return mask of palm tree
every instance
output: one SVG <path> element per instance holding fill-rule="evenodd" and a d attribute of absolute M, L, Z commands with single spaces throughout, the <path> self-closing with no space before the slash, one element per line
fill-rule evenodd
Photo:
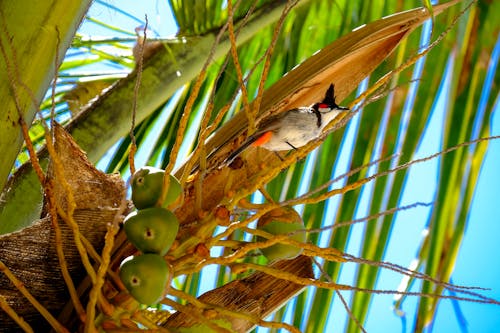
<path fill-rule="evenodd" d="M 385 16 L 420 6 L 420 2 L 284 1 L 229 2 L 169 1 L 180 30 L 171 40 L 143 40 L 144 31 L 128 38 L 93 40 L 74 32 L 90 3 L 31 9 L 0 4 L 2 71 L 6 79 L 0 90 L 9 112 L 2 122 L 0 184 L 4 184 L 15 166 L 28 160 L 28 148 L 20 152 L 19 113 L 27 124 L 43 170 L 52 158 L 44 183 L 44 204 L 35 160 L 16 169 L 3 190 L 0 211 L 0 255 L 2 320 L 21 314 L 37 330 L 48 322 L 58 331 L 65 331 L 60 322 L 74 330 L 82 321 L 90 332 L 94 325 L 118 330 L 115 325 L 138 322 L 147 327 L 163 326 L 171 330 L 196 324 L 215 331 L 246 331 L 256 326 L 313 332 L 332 332 L 332 318 L 345 306 L 345 331 L 356 332 L 370 327 L 371 313 L 387 292 L 392 296 L 395 313 L 415 331 L 422 331 L 434 321 L 442 298 L 450 298 L 459 309 L 469 299 L 486 308 L 499 304 L 474 290 L 450 284 L 469 221 L 468 216 L 488 144 L 489 122 L 498 98 L 498 77 L 495 72 L 499 25 L 493 16 L 499 9 L 499 3 L 480 2 L 471 6 L 465 2 L 410 12 L 381 20 Z M 185 188 L 183 204 L 174 209 L 181 226 L 176 242 L 166 257 L 175 273 L 162 305 L 153 310 L 141 308 L 124 290 L 116 274 L 117 267 L 126 256 L 137 252 L 117 227 L 127 210 L 124 185 L 119 177 L 103 175 L 87 162 L 98 163 L 107 173 L 120 172 L 125 179 L 135 167 L 133 147 L 137 145 L 136 164 L 156 165 L 176 175 Z M 318 101 L 333 81 L 337 99 L 354 110 L 332 125 L 333 133 L 285 155 L 249 147 L 230 167 L 223 161 L 269 114 Z M 253 241 L 256 231 L 245 227 L 270 210 L 291 205 L 301 216 L 309 237 L 300 257 L 268 264 Z M 424 165 L 428 161 L 438 161 L 434 179 L 418 179 L 436 193 L 409 203 L 403 198 L 415 185 L 410 166 Z M 401 229 L 396 221 L 405 210 L 425 210 L 417 219 L 427 235 L 408 246 L 397 242 Z M 109 62 L 130 75 L 69 76 L 67 71 Z M 421 149 L 436 113 L 442 112 L 442 122 L 434 138 L 436 154 L 422 157 Z M 399 250 L 417 252 L 413 264 L 387 262 L 388 251 L 395 243 Z M 54 154 L 43 125 L 52 117 L 64 123 L 68 134 L 51 122 L 58 159 Z M 55 92 L 46 94 L 53 72 L 72 40 L 72 44 L 59 71 Z M 29 22 L 29 16 L 50 18 L 25 31 L 13 23 L 18 17 Z M 403 314 L 409 294 L 417 300 L 413 316 Z M 388 272 L 396 273 L 400 284 L 383 284 Z M 93 18 L 86 17 L 116 35 L 121 31 Z M 47 49 L 23 42 L 38 35 Z M 44 313 L 27 293 L 33 294 L 52 314 Z M 277 240 L 294 245 L 289 237 L 269 238 L 267 245 Z M 350 32 L 369 21 L 374 24 Z M 120 50 L 127 50 L 127 57 L 117 56 Z M 438 100 L 446 104 L 439 112 Z M 348 301 L 344 290 L 352 290 Z M 166 319 L 167 311 L 177 311 Z M 123 313 L 133 313 L 132 321 Z M 39 118 L 32 122 L 39 107 Z"/>

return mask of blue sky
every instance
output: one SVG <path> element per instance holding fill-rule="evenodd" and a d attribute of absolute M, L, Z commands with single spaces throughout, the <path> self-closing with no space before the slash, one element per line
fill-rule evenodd
<path fill-rule="evenodd" d="M 483 294 L 500 300 L 500 268 L 497 257 L 500 252 L 500 243 L 497 238 L 500 233 L 500 209 L 497 203 L 496 191 L 500 186 L 498 167 L 500 159 L 500 141 L 490 141 L 470 212 L 468 227 L 453 276 L 454 283 L 461 285 L 479 286 L 493 289 Z M 411 263 L 421 242 L 430 208 L 423 207 L 398 213 L 385 260 L 406 266 Z M 134 0 L 125 0 L 115 4 L 120 8 L 143 20 L 144 14 L 148 15 L 149 25 L 155 34 L 165 38 L 176 33 L 177 29 L 168 5 L 168 1 L 153 1 L 149 0 L 140 2 L 142 7 L 137 6 L 138 2 Z M 406 191 L 400 205 L 416 202 L 432 202 L 435 192 L 435 182 L 439 160 L 435 159 L 425 163 L 417 164 L 411 168 L 407 187 L 410 191 Z M 500 332 L 500 306 L 460 302 L 460 308 L 465 318 L 469 332 Z M 402 332 L 402 321 L 392 312 L 393 295 L 376 295 L 373 301 L 365 328 L 370 332 Z M 426 156 L 440 150 L 440 134 L 443 123 L 443 106 L 436 102 L 436 109 L 417 153 L 416 157 Z M 136 20 L 113 10 L 97 1 L 89 12 L 90 16 L 130 31 L 141 24 Z M 451 300 L 442 300 L 432 332 L 464 332 L 464 326 L 460 324 Z M 332 308 L 331 322 L 332 332 L 342 332 L 347 317 L 342 305 L 337 302 Z M 400 275 L 386 271 L 381 274 L 377 288 L 384 289 L 396 289 L 401 279 Z M 357 256 L 359 250 L 358 245 L 362 237 L 362 225 L 353 227 L 348 252 Z M 109 31 L 91 23 L 86 23 L 81 27 L 80 32 L 96 37 L 108 35 Z M 407 333 L 411 330 L 417 299 L 409 297 L 404 303 L 403 310 L 408 313 Z M 491 121 L 491 135 L 500 135 L 499 102 L 497 102 Z M 354 269 L 347 264 L 343 271 L 340 283 L 352 284 L 354 276 Z M 350 130 L 354 131 L 357 119 L 350 122 Z M 206 284 L 202 290 L 210 289 L 212 285 Z M 347 291 L 344 295 L 349 298 Z"/>

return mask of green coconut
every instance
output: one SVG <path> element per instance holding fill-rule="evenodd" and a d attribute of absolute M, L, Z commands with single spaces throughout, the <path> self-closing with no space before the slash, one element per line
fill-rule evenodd
<path fill-rule="evenodd" d="M 156 206 L 161 195 L 163 186 L 164 170 L 152 167 L 146 166 L 137 170 L 133 175 L 131 184 L 132 190 L 132 201 L 137 209 L 142 209 Z M 171 208 L 177 203 L 181 202 L 183 193 L 182 187 L 177 179 L 171 174 L 168 191 L 164 201 L 159 205 L 166 208 Z"/>
<path fill-rule="evenodd" d="M 134 257 L 129 257 L 123 261 L 120 267 L 120 277 L 126 288 L 135 299 L 142 304 L 151 305 L 157 304 L 162 298 L 168 279 L 169 273 L 169 269 L 166 262 L 160 255 L 149 253 Z"/>
<path fill-rule="evenodd" d="M 287 234 L 304 229 L 304 224 L 300 215 L 291 207 L 280 207 L 270 211 L 262 216 L 259 220 L 257 226 L 258 229 L 273 235 L 278 235 Z M 289 259 L 295 258 L 302 253 L 303 249 L 299 247 L 289 244 L 278 243 L 268 247 L 261 249 L 262 254 L 270 261 Z M 290 239 L 303 243 L 306 241 L 306 236 L 305 232 L 297 232 L 290 236 Z M 265 241 L 266 239 L 258 237 L 258 241 Z"/>
<path fill-rule="evenodd" d="M 172 245 L 175 240 L 179 227 L 179 222 L 175 215 L 169 210 L 159 207 L 153 207 L 140 210 L 132 213 L 127 216 L 124 221 L 124 230 L 129 241 L 138 249 L 144 253 L 156 253 L 161 255 L 165 255 Z"/>

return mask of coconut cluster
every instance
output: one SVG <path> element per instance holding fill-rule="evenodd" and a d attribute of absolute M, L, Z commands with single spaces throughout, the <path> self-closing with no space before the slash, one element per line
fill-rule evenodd
<path fill-rule="evenodd" d="M 153 305 L 159 302 L 164 295 L 165 288 L 170 274 L 168 265 L 163 257 L 173 245 L 179 229 L 179 221 L 171 211 L 181 203 L 183 198 L 183 190 L 179 182 L 174 176 L 170 175 L 169 187 L 164 200 L 160 199 L 162 193 L 165 174 L 164 170 L 151 167 L 143 167 L 134 173 L 131 184 L 132 190 L 132 200 L 137 210 L 129 214 L 124 220 L 124 230 L 128 239 L 141 253 L 136 256 L 130 256 L 121 263 L 120 270 L 120 278 L 129 292 L 140 304 Z M 263 215 L 258 221 L 257 228 L 270 235 L 287 235 L 289 239 L 303 244 L 306 240 L 306 235 L 304 231 L 304 223 L 300 215 L 292 207 L 278 207 Z M 271 262 L 278 260 L 293 259 L 302 253 L 302 248 L 297 244 L 292 244 L 285 242 L 261 248 L 262 254 Z M 257 241 L 264 242 L 267 238 L 257 236 Z"/>
<path fill-rule="evenodd" d="M 123 261 L 120 266 L 120 277 L 130 294 L 140 303 L 150 305 L 156 304 L 162 298 L 170 272 L 167 264 L 163 257 L 171 247 L 176 237 L 179 227 L 179 221 L 170 209 L 179 204 L 182 200 L 183 190 L 179 182 L 174 176 L 170 175 L 170 183 L 165 199 L 160 203 L 160 197 L 162 193 L 163 181 L 165 175 L 164 170 L 151 167 L 143 167 L 135 172 L 132 178 L 132 200 L 137 210 L 129 214 L 124 220 L 124 230 L 129 241 L 142 253 L 137 256 L 130 256 Z"/>

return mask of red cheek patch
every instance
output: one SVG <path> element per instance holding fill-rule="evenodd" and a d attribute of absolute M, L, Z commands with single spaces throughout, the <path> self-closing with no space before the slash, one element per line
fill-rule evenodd
<path fill-rule="evenodd" d="M 252 146 L 260 146 L 268 142 L 272 138 L 273 132 L 271 131 L 269 131 L 264 133 L 252 143 Z"/>

